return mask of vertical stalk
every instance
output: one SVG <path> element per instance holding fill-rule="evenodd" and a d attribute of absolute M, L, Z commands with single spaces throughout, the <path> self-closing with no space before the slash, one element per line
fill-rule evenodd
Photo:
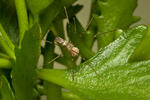
<path fill-rule="evenodd" d="M 28 19 L 26 7 L 25 0 L 15 0 L 15 4 L 18 18 L 19 28 L 19 39 L 20 37 L 19 43 L 19 47 L 21 47 L 21 42 L 24 36 L 25 31 L 28 29 Z"/>
<path fill-rule="evenodd" d="M 58 85 L 48 82 L 45 81 L 44 84 L 46 91 L 47 96 L 47 100 L 61 100 L 61 89 Z M 54 59 L 54 44 L 52 44 L 46 43 L 45 49 L 44 52 L 44 67 L 47 68 L 53 68 L 53 62 L 52 62 L 49 64 L 50 61 Z M 53 42 L 54 40 L 54 36 L 53 38 L 52 32 L 50 32 L 47 37 L 47 41 Z"/>

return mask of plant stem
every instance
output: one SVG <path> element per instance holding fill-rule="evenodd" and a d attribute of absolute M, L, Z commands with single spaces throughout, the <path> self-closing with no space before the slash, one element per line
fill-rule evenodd
<path fill-rule="evenodd" d="M 26 7 L 25 0 L 15 0 L 15 4 L 17 12 L 19 27 L 19 32 L 20 30 L 19 34 L 20 32 L 19 37 L 20 39 L 19 43 L 19 47 L 21 47 L 21 42 L 24 36 L 25 31 L 28 29 L 28 19 Z"/>
<path fill-rule="evenodd" d="M 61 89 L 58 85 L 45 81 L 44 84 L 45 89 L 46 89 L 47 100 L 61 100 Z M 46 43 L 45 49 L 44 52 L 44 67 L 47 68 L 53 68 L 53 61 L 50 65 L 49 62 L 54 59 L 55 55 L 54 54 L 54 44 L 52 44 Z M 47 40 L 51 42 L 54 41 L 54 38 L 52 34 L 53 33 L 49 33 L 47 37 Z"/>

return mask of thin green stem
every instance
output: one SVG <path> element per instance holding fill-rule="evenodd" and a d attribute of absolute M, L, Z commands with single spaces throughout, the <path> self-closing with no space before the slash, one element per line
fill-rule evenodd
<path fill-rule="evenodd" d="M 15 4 L 17 12 L 19 27 L 19 32 L 20 30 L 19 34 L 20 32 L 19 37 L 20 39 L 19 43 L 19 47 L 21 47 L 21 42 L 24 36 L 25 31 L 28 29 L 28 19 L 26 7 L 25 0 L 15 0 Z"/>

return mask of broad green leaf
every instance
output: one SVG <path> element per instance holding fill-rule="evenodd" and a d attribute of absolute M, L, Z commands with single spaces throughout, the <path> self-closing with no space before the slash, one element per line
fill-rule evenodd
<path fill-rule="evenodd" d="M 137 26 L 123 32 L 122 33 L 116 40 L 104 48 L 99 50 L 99 52 L 93 57 L 75 69 L 69 70 L 53 70 L 43 69 L 39 71 L 38 72 L 39 77 L 42 79 L 55 83 L 64 87 L 68 89 L 79 96 L 84 100 L 138 100 L 149 100 L 150 96 L 150 75 L 149 77 L 150 69 L 150 60 L 138 62 L 129 62 L 129 60 L 131 56 L 135 50 L 137 48 L 144 38 L 144 37 L 147 32 L 147 27 L 146 27 L 142 25 L 141 26 Z M 72 80 L 72 73 L 74 73 L 74 80 Z"/>
<path fill-rule="evenodd" d="M 35 100 L 35 94 L 34 90 L 36 79 L 36 68 L 40 54 L 40 47 L 41 49 L 40 42 L 40 34 L 39 27 L 36 25 L 35 25 L 26 32 L 21 45 L 22 45 L 21 48 L 16 48 L 16 61 L 13 67 L 12 72 L 12 77 L 13 85 L 15 92 L 15 93 L 17 100 Z"/>
<path fill-rule="evenodd" d="M 98 46 L 99 48 L 104 47 L 114 40 L 114 34 L 115 33 L 111 32 L 108 34 L 102 33 L 104 32 L 108 32 L 118 28 L 123 28 L 123 29 L 127 28 L 132 24 L 139 20 L 139 17 L 132 16 L 133 12 L 136 7 L 137 3 L 137 0 L 109 0 L 105 1 L 99 0 L 97 2 L 99 7 L 97 8 L 101 11 L 101 15 L 96 15 L 95 17 L 97 21 L 98 29 L 98 34 L 100 35 L 97 35 L 98 41 Z"/>
<path fill-rule="evenodd" d="M 12 90 L 8 81 L 5 76 L 1 75 L 0 78 L 0 88 L 1 100 L 15 100 L 15 98 Z"/>

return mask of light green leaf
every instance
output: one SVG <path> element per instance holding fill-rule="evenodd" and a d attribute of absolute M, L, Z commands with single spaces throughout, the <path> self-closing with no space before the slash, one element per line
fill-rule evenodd
<path fill-rule="evenodd" d="M 150 58 L 150 52 L 149 54 L 150 48 L 149 44 L 150 40 L 150 25 L 148 28 L 148 31 L 146 35 L 145 35 L 143 40 L 137 48 L 133 54 L 130 60 L 133 61 L 138 61 L 145 60 L 149 60 Z"/>
<path fill-rule="evenodd" d="M 146 61 L 137 62 L 133 63 L 128 61 L 135 50 L 137 48 L 144 38 L 144 37 L 147 32 L 147 27 L 146 27 L 142 25 L 140 26 L 134 27 L 122 33 L 119 38 L 118 38 L 113 42 L 104 48 L 100 50 L 99 51 L 96 55 L 75 69 L 69 70 L 51 70 L 45 69 L 38 71 L 38 74 L 41 79 L 47 80 L 62 86 L 68 89 L 79 96 L 84 100 L 138 100 L 149 100 L 150 96 L 150 74 L 149 76 L 150 70 L 150 60 Z M 74 72 L 74 80 L 72 79 L 72 75 Z"/>
<path fill-rule="evenodd" d="M 63 100 L 81 100 L 79 97 L 72 93 L 64 91 L 62 91 L 62 94 Z"/>
<path fill-rule="evenodd" d="M 10 59 L 0 58 L 0 68 L 11 68 L 11 62 L 8 60 Z"/>

